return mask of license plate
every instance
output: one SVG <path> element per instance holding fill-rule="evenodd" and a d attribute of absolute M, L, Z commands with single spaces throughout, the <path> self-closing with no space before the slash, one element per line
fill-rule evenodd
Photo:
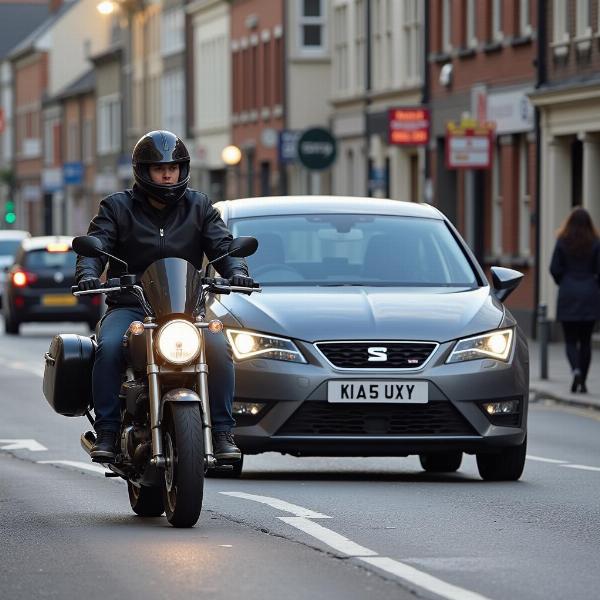
<path fill-rule="evenodd" d="M 43 295 L 41 301 L 42 305 L 47 306 L 73 306 L 77 304 L 78 298 L 70 294 L 51 294 L 49 295 Z"/>
<path fill-rule="evenodd" d="M 328 403 L 428 403 L 428 383 L 420 381 L 383 381 L 361 380 L 347 380 L 343 381 L 328 381 Z"/>

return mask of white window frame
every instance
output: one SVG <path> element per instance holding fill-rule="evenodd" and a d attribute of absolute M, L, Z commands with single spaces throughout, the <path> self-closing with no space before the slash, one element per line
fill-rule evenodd
<path fill-rule="evenodd" d="M 576 31 L 574 40 L 578 51 L 583 52 L 587 52 L 591 47 L 592 30 L 591 23 L 591 11 L 590 0 L 576 0 L 576 24 L 575 31 Z"/>
<path fill-rule="evenodd" d="M 177 6 L 163 11 L 160 20 L 160 43 L 161 53 L 162 57 L 184 51 L 185 47 L 185 13 L 182 7 Z"/>
<path fill-rule="evenodd" d="M 326 5 L 324 0 L 319 0 L 320 10 L 320 16 L 316 17 L 308 16 L 304 15 L 304 0 L 297 0 L 298 16 L 298 50 L 302 55 L 315 56 L 323 56 L 327 50 L 327 20 Z M 321 42 L 320 46 L 304 45 L 304 27 L 310 25 L 316 25 L 321 27 Z"/>
<path fill-rule="evenodd" d="M 80 149 L 79 124 L 76 122 L 69 122 L 67 126 L 67 151 L 66 153 L 68 162 L 74 162 L 79 160 L 80 156 Z"/>
<path fill-rule="evenodd" d="M 442 53 L 450 53 L 452 50 L 452 8 L 451 4 L 452 0 L 443 0 L 442 9 L 442 38 L 441 42 L 442 48 Z"/>
<path fill-rule="evenodd" d="M 163 126 L 166 130 L 175 132 L 178 136 L 183 136 L 185 129 L 185 76 L 183 68 L 170 71 L 164 73 L 161 79 L 162 115 L 161 121 Z M 211 55 L 213 65 L 217 61 L 213 51 Z M 214 89 L 210 95 L 214 95 Z M 214 42 L 212 45 L 214 50 Z"/>
<path fill-rule="evenodd" d="M 519 255 L 522 257 L 531 257 L 531 197 L 527 185 L 531 177 L 531 172 L 529 160 L 529 144 L 526 134 L 521 136 L 519 144 Z"/>
<path fill-rule="evenodd" d="M 120 94 L 116 93 L 98 98 L 97 103 L 97 151 L 98 155 L 105 155 L 119 152 L 121 147 L 121 101 Z"/>
<path fill-rule="evenodd" d="M 54 148 L 54 129 L 57 122 L 57 118 L 50 118 L 44 120 L 44 131 L 43 142 L 44 149 L 43 156 L 45 165 L 53 165 L 55 161 Z"/>
<path fill-rule="evenodd" d="M 92 163 L 94 159 L 93 146 L 93 118 L 88 117 L 83 120 L 82 133 L 82 161 L 86 164 Z"/>
<path fill-rule="evenodd" d="M 551 46 L 553 49 L 555 56 L 564 56 L 568 54 L 570 37 L 569 33 L 567 9 L 568 5 L 567 0 L 553 0 L 553 39 Z"/>
<path fill-rule="evenodd" d="M 467 48 L 473 48 L 477 47 L 478 43 L 476 26 L 477 22 L 477 0 L 467 0 L 466 5 L 466 35 L 465 44 Z"/>
<path fill-rule="evenodd" d="M 492 253 L 495 258 L 501 257 L 503 249 L 502 231 L 503 227 L 503 206 L 501 170 L 502 166 L 500 138 L 498 136 L 494 149 L 492 180 Z"/>
<path fill-rule="evenodd" d="M 527 37 L 532 35 L 531 14 L 531 4 L 530 0 L 519 0 L 519 29 L 521 37 Z"/>
<path fill-rule="evenodd" d="M 355 75 L 355 87 L 358 94 L 365 89 L 366 75 L 366 25 L 364 17 L 364 13 L 366 5 L 366 0 L 355 0 L 354 8 L 355 12 L 355 18 L 356 28 L 354 33 L 355 65 L 356 70 Z"/>
<path fill-rule="evenodd" d="M 334 41 L 333 66 L 335 75 L 333 93 L 334 96 L 347 95 L 350 90 L 349 72 L 350 66 L 348 58 L 349 34 L 348 29 L 349 25 L 348 16 L 348 4 L 345 3 L 334 6 Z"/>
<path fill-rule="evenodd" d="M 420 35 L 422 22 L 421 4 L 420 0 L 406 0 L 404 4 L 403 26 L 404 28 L 404 54 L 407 58 L 404 66 L 406 82 L 409 85 L 415 84 L 421 82 L 421 72 L 422 48 Z"/>
<path fill-rule="evenodd" d="M 502 8 L 503 0 L 492 0 L 492 21 L 491 26 L 492 42 L 501 42 L 504 36 L 503 30 L 502 15 Z"/>

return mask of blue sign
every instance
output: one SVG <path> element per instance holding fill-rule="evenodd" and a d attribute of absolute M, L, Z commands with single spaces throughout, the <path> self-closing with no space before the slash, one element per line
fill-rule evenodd
<path fill-rule="evenodd" d="M 83 183 L 84 175 L 84 166 L 82 162 L 68 162 L 63 164 L 63 179 L 65 185 L 80 185 Z"/>
<path fill-rule="evenodd" d="M 302 132 L 293 130 L 281 130 L 279 134 L 278 152 L 279 164 L 292 164 L 298 161 L 297 144 Z"/>

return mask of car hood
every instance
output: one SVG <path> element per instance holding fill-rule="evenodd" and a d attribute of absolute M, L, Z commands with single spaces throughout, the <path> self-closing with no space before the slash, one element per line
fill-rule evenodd
<path fill-rule="evenodd" d="M 244 328 L 311 342 L 322 340 L 355 339 L 415 339 L 442 342 L 496 328 L 500 324 L 504 313 L 502 304 L 490 295 L 489 286 L 476 289 L 454 288 L 407 288 L 349 287 L 264 287 L 263 292 L 247 296 L 238 293 L 220 297 L 220 302 Z"/>

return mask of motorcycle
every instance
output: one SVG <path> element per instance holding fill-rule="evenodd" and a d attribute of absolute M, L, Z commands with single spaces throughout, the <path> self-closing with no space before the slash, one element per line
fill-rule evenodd
<path fill-rule="evenodd" d="M 131 294 L 137 298 L 146 315 L 143 321 L 132 321 L 123 339 L 126 367 L 120 391 L 121 424 L 116 462 L 106 465 L 108 477 L 121 477 L 127 482 L 130 504 L 136 514 L 147 517 L 166 515 L 168 522 L 175 527 L 193 527 L 199 518 L 202 506 L 204 478 L 207 469 L 233 469 L 232 464 L 219 464 L 213 454 L 204 336 L 222 333 L 223 325 L 219 320 L 205 321 L 205 305 L 209 294 L 250 293 L 261 291 L 260 287 L 231 286 L 226 279 L 206 277 L 187 261 L 180 258 L 163 258 L 150 265 L 137 284 L 135 275 L 127 274 L 128 264 L 104 251 L 100 240 L 92 236 L 80 236 L 73 239 L 72 247 L 76 253 L 88 257 L 105 256 L 123 265 L 126 274 L 109 280 L 98 289 L 81 291 L 75 285 L 71 292 L 76 296 L 105 293 Z M 86 416 L 92 424 L 92 370 L 96 345 L 96 335 L 88 337 L 71 334 L 55 335 L 45 356 L 44 395 L 55 411 L 66 416 Z M 227 256 L 246 257 L 254 253 L 259 245 L 255 238 L 239 237 L 232 241 L 227 253 L 210 262 L 207 266 Z M 81 435 L 81 446 L 89 455 L 96 440 L 94 432 L 89 431 Z"/>

